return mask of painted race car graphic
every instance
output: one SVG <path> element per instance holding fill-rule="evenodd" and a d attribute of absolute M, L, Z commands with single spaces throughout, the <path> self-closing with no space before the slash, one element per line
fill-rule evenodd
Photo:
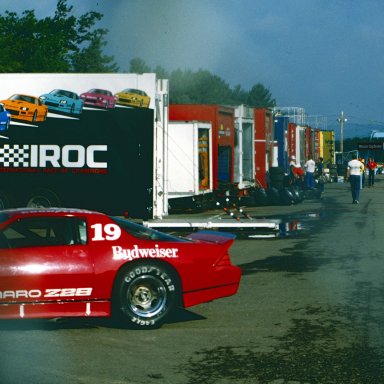
<path fill-rule="evenodd" d="M 116 101 L 116 97 L 112 93 L 112 92 L 107 90 L 94 88 L 86 92 L 81 94 L 80 97 L 84 102 L 84 106 L 89 106 L 107 109 L 114 109 Z"/>
<path fill-rule="evenodd" d="M 10 112 L 6 110 L 3 104 L 0 104 L 0 131 L 7 131 L 9 127 L 11 116 Z"/>
<path fill-rule="evenodd" d="M 68 113 L 74 115 L 78 115 L 82 113 L 84 102 L 75 92 L 59 89 L 55 89 L 49 93 L 41 95 L 40 97 L 45 105 L 48 107 L 49 111 L 52 111 Z"/>
<path fill-rule="evenodd" d="M 116 103 L 120 105 L 124 105 L 134 107 L 143 107 L 148 108 L 150 103 L 150 98 L 144 91 L 136 89 L 128 88 L 127 88 L 116 94 Z"/>
<path fill-rule="evenodd" d="M 129 324 L 144 328 L 158 327 L 178 307 L 188 307 L 223 297 L 237 293 L 241 275 L 240 269 L 232 264 L 228 251 L 234 240 L 234 236 L 226 233 L 201 231 L 184 238 L 173 236 L 156 231 L 124 219 L 84 210 L 58 208 L 40 209 L 21 208 L 0 211 L 0 319 L 31 318 L 82 317 L 86 316 L 95 317 L 115 315 Z"/>
<path fill-rule="evenodd" d="M 13 94 L 9 99 L 0 101 L 4 106 L 8 112 L 10 112 L 12 118 L 37 122 L 45 121 L 48 112 L 48 108 L 44 105 L 41 99 L 35 96 L 26 95 L 22 94 Z"/>

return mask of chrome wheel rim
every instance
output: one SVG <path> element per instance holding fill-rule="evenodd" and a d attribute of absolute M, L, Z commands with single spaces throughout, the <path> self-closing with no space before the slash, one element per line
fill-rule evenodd
<path fill-rule="evenodd" d="M 167 297 L 167 293 L 166 288 L 162 281 L 150 275 L 146 275 L 138 278 L 129 286 L 127 293 L 128 307 L 140 317 L 150 318 L 156 315 L 162 311 L 166 305 Z"/>

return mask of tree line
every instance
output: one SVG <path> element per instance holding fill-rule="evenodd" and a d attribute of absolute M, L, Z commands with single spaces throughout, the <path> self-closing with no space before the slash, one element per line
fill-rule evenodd
<path fill-rule="evenodd" d="M 113 56 L 105 55 L 107 29 L 97 28 L 96 24 L 104 17 L 101 13 L 92 11 L 76 17 L 72 13 L 73 7 L 68 5 L 66 0 L 58 0 L 55 12 L 53 16 L 40 19 L 36 17 L 34 10 L 26 10 L 20 15 L 14 12 L 6 11 L 0 15 L 0 73 L 111 73 L 121 71 Z M 155 72 L 159 78 L 170 79 L 170 103 L 190 103 L 235 105 L 246 104 L 253 107 L 262 108 L 270 108 L 275 106 L 276 102 L 269 89 L 259 82 L 248 90 L 244 90 L 240 85 L 232 87 L 221 78 L 206 70 L 200 69 L 196 71 L 178 69 L 170 72 L 159 65 L 151 69 L 141 58 L 133 58 L 130 63 L 129 71 L 133 73 Z"/>

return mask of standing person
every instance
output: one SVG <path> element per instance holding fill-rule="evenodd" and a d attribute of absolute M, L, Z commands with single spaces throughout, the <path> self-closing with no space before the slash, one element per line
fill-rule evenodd
<path fill-rule="evenodd" d="M 369 187 L 373 187 L 374 186 L 375 178 L 375 171 L 377 167 L 377 163 L 370 157 L 368 160 L 367 165 L 366 165 L 368 169 L 369 175 L 368 179 Z"/>
<path fill-rule="evenodd" d="M 316 166 L 317 170 L 317 175 L 319 188 L 322 194 L 323 191 L 324 193 L 324 167 L 323 158 L 319 156 L 319 160 Z"/>
<path fill-rule="evenodd" d="M 360 158 L 359 160 L 362 164 L 361 175 L 361 180 L 360 189 L 364 188 L 365 184 L 365 162 L 364 158 Z"/>
<path fill-rule="evenodd" d="M 361 171 L 364 167 L 362 162 L 361 162 L 357 159 L 357 155 L 353 155 L 352 160 L 348 162 L 347 171 L 347 177 L 349 177 L 350 184 L 351 188 L 352 198 L 353 199 L 352 203 L 355 204 L 359 204 L 360 191 L 361 179 Z"/>
<path fill-rule="evenodd" d="M 295 156 L 291 156 L 291 160 L 289 164 L 290 169 L 290 173 L 291 185 L 300 189 L 302 189 L 302 180 L 304 173 L 304 172 L 300 166 L 300 165 L 296 163 L 296 158 Z"/>
<path fill-rule="evenodd" d="M 314 175 L 316 167 L 315 161 L 311 158 L 305 163 L 305 167 L 304 165 L 306 172 L 305 176 L 306 188 L 309 189 L 315 189 L 315 180 Z"/>

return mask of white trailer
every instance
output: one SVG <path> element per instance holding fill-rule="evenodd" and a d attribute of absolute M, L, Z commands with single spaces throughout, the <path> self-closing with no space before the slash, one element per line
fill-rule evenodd
<path fill-rule="evenodd" d="M 167 152 L 168 164 L 168 202 L 171 207 L 192 207 L 198 200 L 203 198 L 212 193 L 213 189 L 212 168 L 212 126 L 210 122 L 192 121 L 171 121 L 168 125 L 168 148 Z"/>
<path fill-rule="evenodd" d="M 235 109 L 235 139 L 234 162 L 234 180 L 240 190 L 246 189 L 255 186 L 255 154 L 254 147 L 255 133 L 254 112 L 253 108 L 248 107 L 244 105 L 241 105 Z"/>

